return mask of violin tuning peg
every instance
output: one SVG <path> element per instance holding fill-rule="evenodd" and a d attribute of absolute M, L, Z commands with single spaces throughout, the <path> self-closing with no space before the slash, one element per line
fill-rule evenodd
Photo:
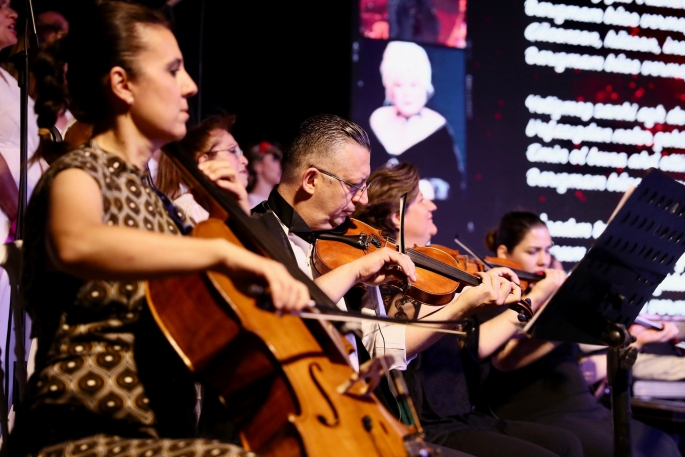
<path fill-rule="evenodd" d="M 522 313 L 518 313 L 517 317 L 518 321 L 523 323 L 528 321 L 528 319 L 526 315 Z"/>

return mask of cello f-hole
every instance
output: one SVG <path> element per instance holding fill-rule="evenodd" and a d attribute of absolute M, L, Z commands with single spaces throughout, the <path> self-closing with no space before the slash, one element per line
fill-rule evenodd
<path fill-rule="evenodd" d="M 331 400 L 323 388 L 317 378 L 315 373 L 315 369 L 320 372 L 321 368 L 319 364 L 315 363 L 311 363 L 309 366 L 309 370 L 310 376 L 317 388 L 328 404 L 331 410 L 334 420 L 331 424 L 325 416 L 318 414 L 316 416 L 320 423 L 328 427 L 334 427 L 340 424 L 338 413 L 333 404 Z"/>

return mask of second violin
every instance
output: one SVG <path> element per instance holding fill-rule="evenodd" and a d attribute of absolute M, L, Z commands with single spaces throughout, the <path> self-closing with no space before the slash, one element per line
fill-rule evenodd
<path fill-rule="evenodd" d="M 459 250 L 440 245 L 432 245 L 430 245 L 450 254 L 457 261 L 461 268 L 470 273 L 488 270 L 495 267 L 506 267 L 513 271 L 519 279 L 521 287 L 524 291 L 528 290 L 529 286 L 545 278 L 545 273 L 532 273 L 525 271 L 521 265 L 513 260 L 489 256 L 483 258 L 469 250 L 470 256 L 461 254 Z M 456 237 L 455 241 L 462 245 Z"/>
<path fill-rule="evenodd" d="M 478 286 L 481 282 L 481 278 L 463 270 L 452 255 L 436 247 L 415 247 L 406 252 L 417 267 L 417 281 L 411 284 L 408 280 L 397 281 L 394 285 L 406 295 L 428 305 L 444 305 L 448 303 L 466 286 Z M 397 245 L 391 240 L 382 236 L 380 231 L 356 219 L 349 219 L 338 233 L 326 233 L 320 236 L 315 245 L 315 252 L 313 258 L 315 268 L 323 274 L 375 250 L 385 247 L 397 250 Z M 534 315 L 530 304 L 524 300 L 508 306 L 518 313 L 518 319 L 524 323 Z"/>

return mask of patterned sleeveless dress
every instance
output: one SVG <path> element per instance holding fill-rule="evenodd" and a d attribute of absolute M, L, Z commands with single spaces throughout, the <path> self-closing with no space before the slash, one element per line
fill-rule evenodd
<path fill-rule="evenodd" d="M 251 454 L 233 445 L 192 438 L 196 421 L 194 413 L 196 394 L 189 372 L 156 325 L 147 306 L 143 281 L 84 280 L 50 269 L 46 244 L 47 211 L 51 184 L 59 172 L 73 168 L 83 170 L 97 182 L 102 194 L 103 224 L 179 236 L 179 229 L 166 211 L 162 202 L 148 183 L 146 172 L 101 149 L 93 142 L 62 157 L 47 170 L 36 187 L 27 211 L 22 284 L 25 305 L 33 320 L 33 336 L 38 338 L 36 370 L 29 383 L 25 400 L 17 414 L 17 420 L 8 442 L 13 455 L 64 456 L 235 456 Z"/>

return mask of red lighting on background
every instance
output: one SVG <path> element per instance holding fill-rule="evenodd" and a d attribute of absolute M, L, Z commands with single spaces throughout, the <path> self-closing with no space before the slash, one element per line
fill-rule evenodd
<path fill-rule="evenodd" d="M 539 201 L 543 203 L 546 201 L 546 197 L 543 195 L 542 195 L 539 197 Z"/>
<path fill-rule="evenodd" d="M 588 199 L 587 198 L 583 193 L 582 191 L 578 190 L 575 192 L 575 196 L 582 202 L 584 202 Z"/>
<path fill-rule="evenodd" d="M 580 96 L 578 96 L 577 99 L 577 101 L 582 102 L 584 101 L 584 97 Z"/>
<path fill-rule="evenodd" d="M 616 92 L 612 92 L 610 96 L 610 97 L 612 100 L 616 100 L 618 98 L 618 94 Z"/>
<path fill-rule="evenodd" d="M 502 117 L 503 116 L 499 113 L 495 113 L 494 117 L 496 120 L 500 120 Z"/>
<path fill-rule="evenodd" d="M 629 86 L 631 89 L 635 89 L 636 85 L 636 83 L 635 82 L 631 82 L 630 81 Z"/>
<path fill-rule="evenodd" d="M 482 175 L 479 173 L 478 172 L 475 176 L 476 181 L 477 180 L 481 180 L 482 179 Z"/>
<path fill-rule="evenodd" d="M 613 89 L 611 85 L 607 85 L 605 89 L 607 93 L 608 92 L 612 92 Z"/>
<path fill-rule="evenodd" d="M 498 100 L 498 104 L 499 106 L 503 106 L 505 105 L 505 101 L 503 99 L 499 99 L 501 100 Z"/>

